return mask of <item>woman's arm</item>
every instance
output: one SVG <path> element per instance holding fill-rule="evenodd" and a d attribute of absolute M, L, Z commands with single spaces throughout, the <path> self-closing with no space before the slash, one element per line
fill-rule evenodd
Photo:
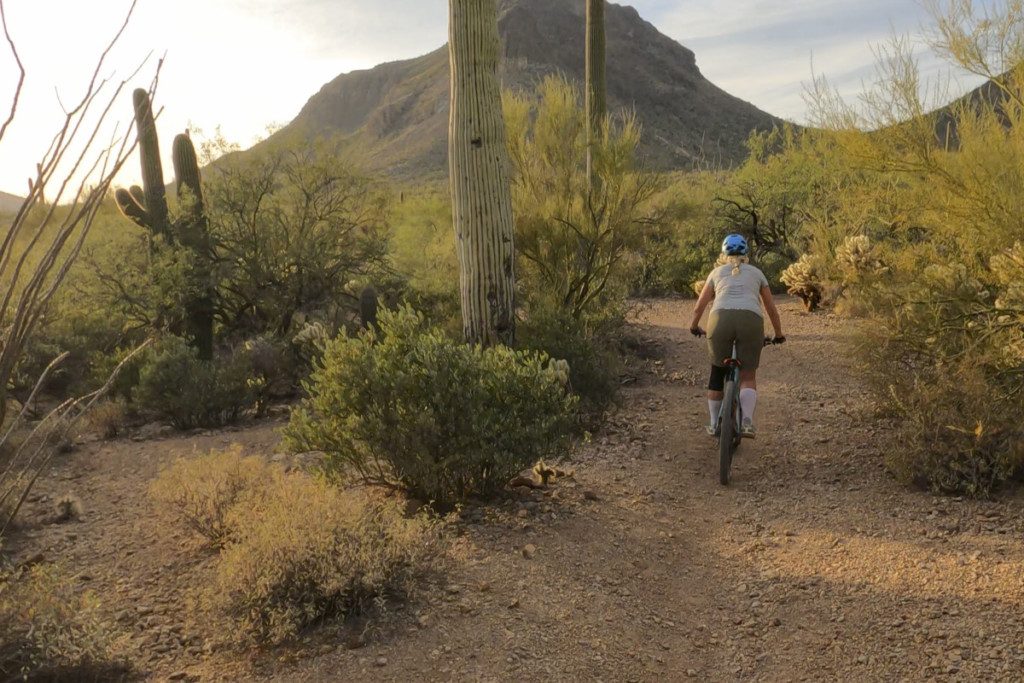
<path fill-rule="evenodd" d="M 782 330 L 780 317 L 777 309 L 774 303 L 770 288 L 764 285 L 760 290 L 760 296 L 767 314 L 774 328 L 774 337 L 784 337 Z"/>
<path fill-rule="evenodd" d="M 699 327 L 699 322 L 707 306 L 714 297 L 714 291 L 710 284 L 706 282 L 700 294 L 697 302 L 695 306 L 690 328 L 692 332 Z"/>

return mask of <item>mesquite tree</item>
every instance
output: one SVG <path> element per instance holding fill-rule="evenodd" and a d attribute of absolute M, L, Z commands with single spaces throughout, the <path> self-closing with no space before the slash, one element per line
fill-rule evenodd
<path fill-rule="evenodd" d="M 602 129 L 602 124 L 607 108 L 606 99 L 605 0 L 587 0 L 586 11 L 585 68 L 585 84 L 586 96 L 585 100 L 586 118 L 588 123 L 586 160 L 587 174 L 590 184 L 594 182 L 592 154 L 596 139 Z"/>
<path fill-rule="evenodd" d="M 498 74 L 499 40 L 495 0 L 449 0 L 449 46 L 451 89 L 449 133 L 449 167 L 456 246 L 460 268 L 460 292 L 464 331 L 467 342 L 485 345 L 511 344 L 514 338 L 514 247 L 507 145 Z"/>

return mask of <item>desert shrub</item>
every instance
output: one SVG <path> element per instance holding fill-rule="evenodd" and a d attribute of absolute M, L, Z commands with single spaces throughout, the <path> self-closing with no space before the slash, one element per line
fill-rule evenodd
<path fill-rule="evenodd" d="M 153 412 L 167 419 L 178 429 L 219 427 L 236 421 L 245 409 L 253 407 L 250 360 L 241 353 L 222 356 L 210 361 L 199 361 L 196 350 L 179 337 L 167 337 L 145 357 L 140 368 L 138 398 L 140 408 Z"/>
<path fill-rule="evenodd" d="M 990 384 L 980 367 L 966 363 L 953 368 L 922 368 L 913 378 L 892 387 L 890 404 L 901 420 L 895 446 L 887 458 L 890 469 L 901 481 L 942 493 L 985 497 L 998 490 L 1011 480 L 1024 464 L 1024 431 L 1021 427 L 1022 401 L 1011 399 Z"/>
<path fill-rule="evenodd" d="M 472 495 L 489 496 L 504 486 L 512 476 L 540 459 L 565 454 L 567 436 L 574 400 L 548 367 L 546 356 L 504 348 L 484 349 L 454 342 L 437 329 L 428 327 L 422 317 L 408 308 L 380 315 L 380 331 L 363 331 L 354 337 L 341 336 L 326 345 L 323 357 L 306 386 L 309 396 L 294 412 L 284 432 L 287 445 L 296 451 L 323 450 L 327 473 L 340 479 L 354 474 L 359 479 L 398 487 L 422 499 L 446 505 Z"/>
<path fill-rule="evenodd" d="M 871 302 L 874 315 L 868 342 L 861 349 L 878 396 L 899 420 L 897 434 L 899 447 L 890 454 L 889 465 L 902 480 L 943 492 L 987 496 L 1011 480 L 1024 464 L 1020 415 L 1024 413 L 1024 399 L 1019 392 L 1020 378 L 1024 373 L 1024 347 L 1021 343 L 1020 312 L 1010 304 L 1020 272 L 1011 264 L 1020 250 L 1016 246 L 993 260 L 993 268 L 1006 278 L 1004 283 L 982 284 L 979 275 L 962 263 L 932 264 L 918 269 L 912 282 L 888 283 L 887 287 L 872 290 L 881 301 Z"/>
<path fill-rule="evenodd" d="M 180 521 L 187 528 L 203 536 L 214 546 L 223 547 L 239 535 L 240 514 L 245 515 L 244 507 L 257 507 L 270 490 L 279 487 L 282 474 L 280 470 L 268 466 L 263 458 L 256 456 L 244 457 L 240 446 L 236 445 L 224 451 L 215 451 L 199 457 L 181 457 L 165 468 L 151 484 L 149 494 L 166 518 Z M 236 511 L 238 505 L 243 505 L 243 512 Z"/>
<path fill-rule="evenodd" d="M 62 567 L 55 565 L 36 565 L 8 572 L 0 571 L 0 675 L 6 680 L 112 680 L 119 665 L 112 661 L 111 652 L 114 630 L 102 618 L 99 603 L 91 593 L 82 593 L 76 587 L 76 582 Z"/>
<path fill-rule="evenodd" d="M 264 644 L 279 643 L 295 636 L 303 628 L 322 619 L 348 616 L 363 611 L 376 600 L 407 595 L 419 580 L 438 568 L 445 552 L 438 522 L 423 516 L 405 517 L 399 499 L 375 500 L 343 492 L 321 480 L 297 473 L 283 476 L 260 507 L 246 508 L 238 542 L 230 544 L 222 553 L 214 586 L 204 594 L 204 605 L 229 618 L 238 640 Z"/>
<path fill-rule="evenodd" d="M 605 410 L 619 398 L 619 375 L 624 363 L 616 350 L 624 320 L 610 312 L 605 316 L 588 316 L 584 318 L 574 318 L 556 305 L 535 305 L 517 329 L 518 345 L 524 349 L 567 361 L 569 368 L 569 390 L 579 398 L 578 409 L 582 419 L 581 426 L 592 426 Z"/>
<path fill-rule="evenodd" d="M 118 400 L 104 400 L 91 408 L 85 416 L 85 427 L 98 434 L 102 439 L 113 439 L 123 432 L 127 421 L 126 416 L 127 412 L 125 404 Z"/>

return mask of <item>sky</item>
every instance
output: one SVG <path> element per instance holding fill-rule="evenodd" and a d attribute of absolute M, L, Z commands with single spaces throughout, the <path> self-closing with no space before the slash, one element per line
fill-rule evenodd
<path fill-rule="evenodd" d="M 194 139 L 211 136 L 218 127 L 225 138 L 246 148 L 272 128 L 290 122 L 320 87 L 340 74 L 385 62 L 419 56 L 442 46 L 447 39 L 447 0 L 138 0 L 128 25 L 101 74 L 118 83 L 144 64 L 113 113 L 123 132 L 131 128 L 131 88 L 148 86 L 158 59 L 164 59 L 155 98 L 167 181 L 171 178 L 169 151 L 173 135 L 191 128 Z M 921 30 L 931 22 L 920 0 L 634 0 L 628 3 L 662 32 L 694 51 L 700 72 L 718 87 L 776 116 L 803 123 L 808 119 L 803 93 L 813 74 L 824 75 L 845 97 L 853 99 L 874 76 L 875 49 L 894 35 L 907 35 L 915 46 L 924 73 L 938 73 L 939 62 L 923 46 Z M 0 191 L 25 195 L 28 179 L 63 120 L 62 104 L 78 100 L 99 56 L 124 21 L 132 0 L 2 0 L 8 29 L 27 74 L 14 122 L 0 141 Z M 5 118 L 14 94 L 18 69 L 0 42 L 0 120 Z M 131 160 L 116 180 L 124 186 L 138 181 L 137 162 Z M 955 96 L 978 84 L 968 79 L 957 82 Z"/>

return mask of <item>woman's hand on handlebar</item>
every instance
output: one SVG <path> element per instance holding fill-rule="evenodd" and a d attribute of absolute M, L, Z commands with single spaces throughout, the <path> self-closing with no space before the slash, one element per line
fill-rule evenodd
<path fill-rule="evenodd" d="M 783 335 L 776 336 L 766 336 L 764 339 L 764 346 L 782 344 L 786 341 L 786 337 Z"/>
<path fill-rule="evenodd" d="M 699 338 L 700 337 L 706 336 L 706 331 L 699 326 L 690 327 L 690 331 L 692 335 Z"/>

